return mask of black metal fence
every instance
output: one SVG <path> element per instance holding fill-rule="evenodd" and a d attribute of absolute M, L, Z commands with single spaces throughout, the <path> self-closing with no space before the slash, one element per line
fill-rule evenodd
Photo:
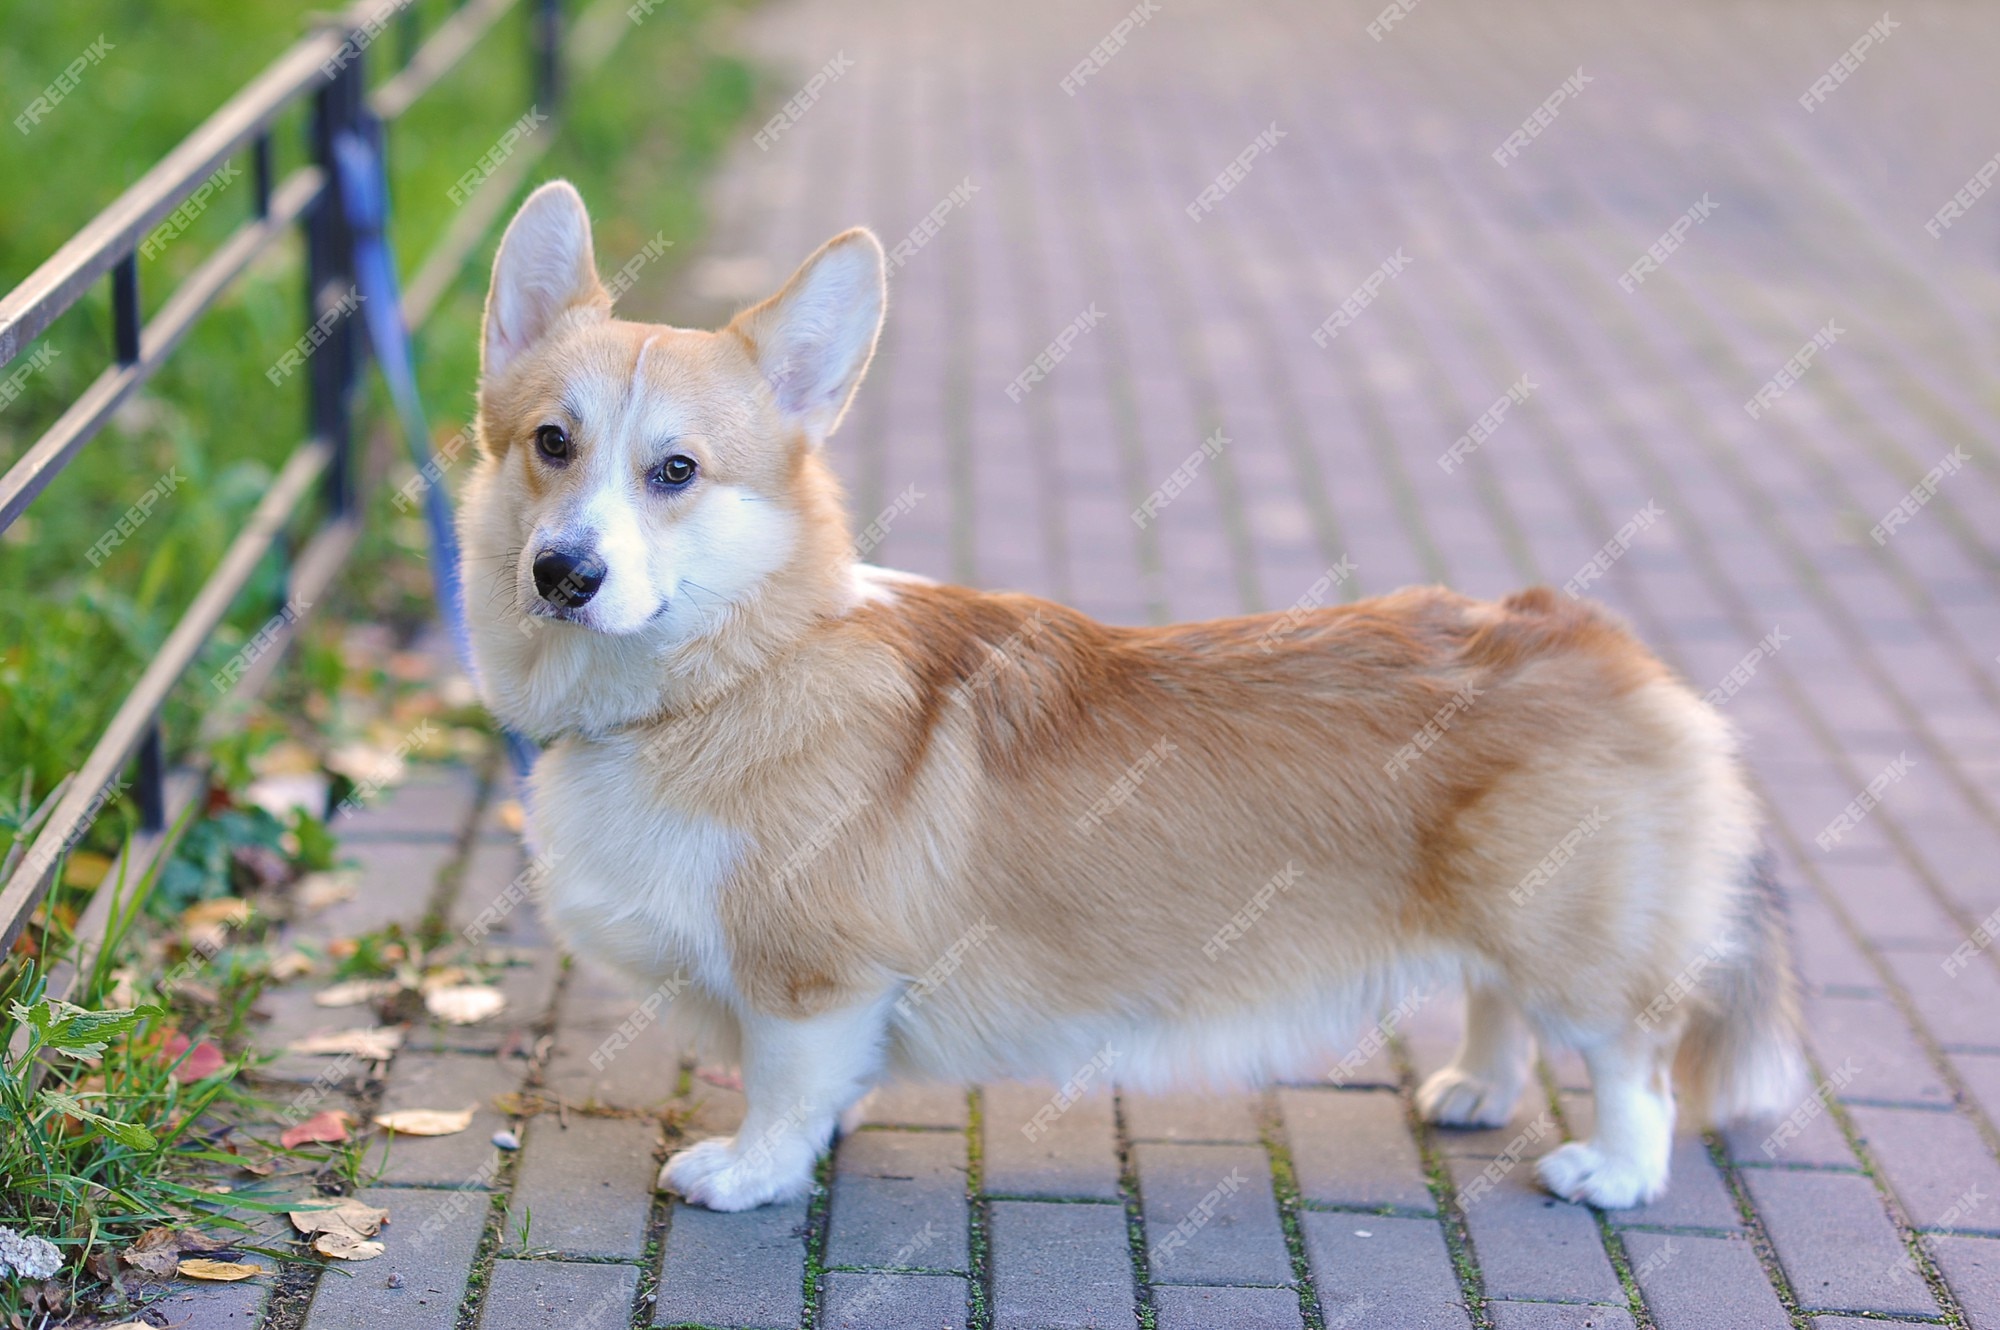
<path fill-rule="evenodd" d="M 297 629 L 301 608 L 317 602 L 356 544 L 361 511 L 354 410 L 367 350 L 360 324 L 340 311 L 354 289 L 355 259 L 333 155 L 334 139 L 348 129 L 377 133 L 421 99 L 512 11 L 526 10 L 536 109 L 555 114 L 562 80 L 566 24 L 561 0 L 464 0 L 425 37 L 411 0 L 363 0 L 290 48 L 0 301 L 0 370 L 102 280 L 110 280 L 112 337 L 105 369 L 0 479 L 0 532 L 13 523 L 169 358 L 198 320 L 291 226 L 303 227 L 306 263 L 305 334 L 315 349 L 299 363 L 308 377 L 306 433 L 77 769 L 45 798 L 0 869 L 0 953 L 12 944 L 42 899 L 63 856 L 81 839 L 105 804 L 130 788 L 141 828 L 114 871 L 134 880 L 166 849 L 178 816 L 205 786 L 204 773 L 169 773 L 160 714 L 170 694 L 268 555 L 286 557 L 286 609 L 258 636 L 259 651 L 234 670 L 218 716 L 261 689 Z M 145 320 L 141 307 L 139 249 L 146 237 L 247 147 L 254 166 L 255 214 L 226 238 Z M 402 315 L 412 333 L 421 327 L 554 136 L 540 135 L 511 157 L 459 213 L 407 283 Z M 593 64 L 607 55 L 629 23 L 623 0 L 602 0 L 577 20 L 574 58 Z M 310 161 L 281 180 L 273 178 L 273 133 L 281 115 L 309 104 Z M 113 902 L 109 885 L 98 891 L 77 927 L 86 954 L 102 936 Z M 401 65 L 370 88 L 378 38 L 391 31 Z M 292 556 L 284 536 L 302 518 L 313 532 Z"/>

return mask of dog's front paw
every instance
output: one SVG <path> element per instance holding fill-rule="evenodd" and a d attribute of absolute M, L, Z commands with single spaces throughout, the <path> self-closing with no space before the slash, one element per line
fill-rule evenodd
<path fill-rule="evenodd" d="M 789 1200 L 805 1194 L 811 1187 L 811 1160 L 802 1168 L 790 1167 L 770 1152 L 739 1153 L 733 1138 L 716 1138 L 701 1142 L 670 1157 L 659 1174 L 659 1187 L 680 1194 L 687 1202 L 722 1212 L 742 1211 L 775 1201 Z"/>
<path fill-rule="evenodd" d="M 1666 1191 L 1666 1170 L 1648 1168 L 1632 1161 L 1609 1155 L 1587 1142 L 1570 1142 L 1542 1157 L 1536 1165 L 1537 1176 L 1548 1190 L 1561 1198 L 1603 1209 L 1623 1209 L 1652 1202 Z"/>
<path fill-rule="evenodd" d="M 1522 1088 L 1519 1084 L 1503 1085 L 1475 1076 L 1454 1066 L 1448 1066 L 1431 1075 L 1419 1089 L 1416 1096 L 1416 1107 L 1423 1120 L 1438 1126 L 1488 1128 L 1505 1126 L 1511 1118 Z"/>

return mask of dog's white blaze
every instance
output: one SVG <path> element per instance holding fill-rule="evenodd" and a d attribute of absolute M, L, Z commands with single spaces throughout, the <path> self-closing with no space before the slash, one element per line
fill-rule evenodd
<path fill-rule="evenodd" d="M 615 483 L 598 485 L 590 492 L 576 523 L 580 531 L 588 536 L 607 569 L 605 582 L 591 603 L 589 613 L 594 626 L 607 633 L 622 634 L 637 631 L 658 611 L 663 598 L 651 574 L 651 545 L 636 506 L 640 496 L 625 492 Z"/>
<path fill-rule="evenodd" d="M 550 916 L 572 950 L 611 962 L 650 988 L 682 971 L 716 996 L 733 997 L 735 981 L 717 907 L 720 890 L 745 855 L 746 837 L 712 819 L 663 805 L 646 782 L 633 780 L 634 744 L 624 737 L 592 742 L 573 738 L 560 741 L 541 755 L 533 771 L 531 808 L 539 845 L 552 855 L 547 891 Z"/>

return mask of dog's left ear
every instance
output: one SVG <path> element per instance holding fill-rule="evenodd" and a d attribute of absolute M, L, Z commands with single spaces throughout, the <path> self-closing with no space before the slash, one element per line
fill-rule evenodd
<path fill-rule="evenodd" d="M 524 202 L 506 230 L 497 252 L 485 312 L 482 345 L 482 376 L 490 379 L 545 337 L 563 315 L 575 309 L 586 309 L 601 317 L 610 310 L 611 299 L 596 273 L 589 219 L 581 196 L 567 181 L 557 180 L 541 186 Z"/>
<path fill-rule="evenodd" d="M 874 235 L 865 228 L 854 228 L 832 239 L 807 260 L 776 295 L 736 316 L 727 330 L 739 337 L 767 383 L 781 412 L 800 427 L 812 444 L 818 445 L 835 430 L 871 359 L 883 321 L 886 292 L 884 250 Z"/>

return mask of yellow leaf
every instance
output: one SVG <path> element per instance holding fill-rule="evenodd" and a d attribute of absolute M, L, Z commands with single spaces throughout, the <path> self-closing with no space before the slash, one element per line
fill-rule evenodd
<path fill-rule="evenodd" d="M 396 1133 L 417 1136 L 443 1136 L 465 1131 L 471 1124 L 475 1109 L 469 1108 L 459 1111 L 418 1109 L 397 1111 L 379 1114 L 374 1119 L 376 1124 Z"/>
<path fill-rule="evenodd" d="M 250 1278 L 263 1272 L 261 1267 L 253 1264 L 225 1262 L 208 1259 L 190 1259 L 179 1262 L 177 1273 L 183 1277 L 206 1281 L 231 1282 Z"/>

